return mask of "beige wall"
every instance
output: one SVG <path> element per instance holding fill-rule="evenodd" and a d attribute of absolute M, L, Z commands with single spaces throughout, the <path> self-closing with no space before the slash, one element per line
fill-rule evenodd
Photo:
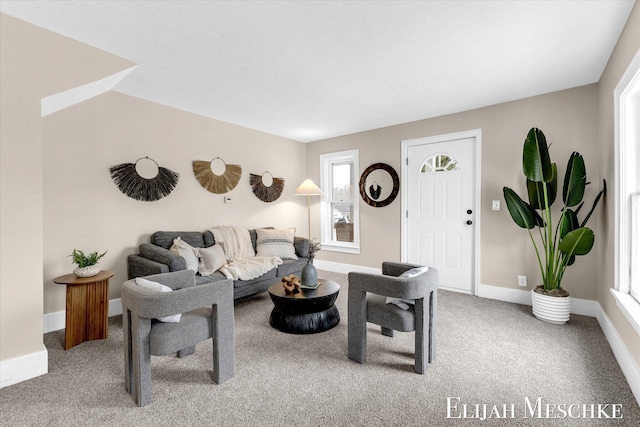
<path fill-rule="evenodd" d="M 115 272 L 110 288 L 110 299 L 119 298 L 119 286 L 127 277 L 126 256 L 137 252 L 138 244 L 149 242 L 149 235 L 156 230 L 203 230 L 218 225 L 295 227 L 306 235 L 305 199 L 291 194 L 305 178 L 304 160 L 306 149 L 305 144 L 185 112 L 114 92 L 109 92 L 43 119 L 44 167 L 44 313 L 65 310 L 64 287 L 53 283 L 52 279 L 73 269 L 68 256 L 74 247 L 86 251 L 109 250 L 99 265 Z M 131 163 L 147 155 L 160 165 L 180 174 L 179 182 L 173 192 L 164 198 L 153 202 L 136 201 L 120 192 L 110 177 L 109 167 L 123 163 Z M 192 160 L 210 160 L 218 155 L 229 164 L 241 164 L 243 172 L 239 185 L 226 195 L 233 197 L 233 204 L 224 204 L 223 195 L 210 193 L 199 184 L 192 171 Z M 253 194 L 249 182 L 249 173 L 261 174 L 266 171 L 285 179 L 285 188 L 281 197 L 273 203 L 264 203 Z"/>
<path fill-rule="evenodd" d="M 2 15 L 0 23 L 0 94 L 0 150 L 1 173 L 0 190 L 0 317 L 0 361 L 42 350 L 42 294 L 40 290 L 42 279 L 41 259 L 42 255 L 42 152 L 39 126 L 32 126 L 39 121 L 39 93 L 27 84 L 16 84 L 21 74 L 32 70 L 30 62 L 34 58 L 20 58 L 20 51 L 15 46 L 5 42 L 14 29 L 14 22 Z M 20 324 L 21 328 L 15 328 L 15 324 Z"/>
<path fill-rule="evenodd" d="M 113 92 L 107 93 L 43 118 L 40 113 L 41 98 L 102 78 L 132 66 L 130 62 L 1 14 L 1 150 L 1 203 L 0 362 L 42 351 L 43 314 L 65 310 L 65 288 L 52 282 L 56 276 L 68 273 L 74 268 L 68 257 L 73 248 L 109 251 L 99 265 L 115 272 L 110 289 L 110 298 L 119 298 L 119 286 L 126 278 L 126 257 L 156 229 L 204 230 L 214 225 L 231 224 L 252 227 L 268 225 L 306 229 L 305 199 L 291 194 L 306 176 L 304 164 L 306 144 L 191 114 Z M 116 164 L 132 162 L 143 156 L 152 157 L 161 165 L 181 174 L 179 184 L 170 195 L 156 202 L 135 201 L 120 192 L 109 177 L 109 168 Z M 234 204 L 223 204 L 223 196 L 205 191 L 193 177 L 191 160 L 210 160 L 216 156 L 243 167 L 241 182 L 231 193 Z M 286 180 L 284 194 L 275 202 L 267 204 L 254 197 L 249 184 L 249 173 L 260 174 L 267 171 Z"/>
<path fill-rule="evenodd" d="M 625 27 L 598 85 L 599 95 L 598 130 L 599 154 L 602 173 L 613 191 L 615 182 L 614 109 L 614 90 L 633 59 L 640 49 L 640 5 L 636 3 L 630 15 Z M 597 289 L 597 298 L 600 303 L 628 348 L 636 350 L 631 352 L 636 362 L 640 366 L 640 336 L 633 328 L 618 308 L 609 290 L 614 287 L 615 274 L 614 269 L 614 238 L 615 234 L 614 213 L 614 197 L 611 193 L 601 224 L 600 232 L 606 245 L 601 245 L 598 254 L 598 265 L 600 276 L 599 285 Z"/>
<path fill-rule="evenodd" d="M 308 168 L 313 179 L 319 179 L 319 154 L 354 148 L 360 149 L 360 174 L 372 163 L 383 162 L 391 164 L 401 176 L 401 141 L 410 139 L 482 128 L 480 275 L 480 284 L 520 289 L 517 285 L 517 275 L 524 274 L 529 277 L 529 286 L 534 286 L 539 275 L 538 265 L 527 233 L 514 224 L 505 208 L 502 193 L 503 185 L 511 186 L 524 196 L 524 178 L 521 171 L 522 145 L 528 131 L 533 126 L 541 128 L 552 145 L 551 156 L 563 174 L 570 153 L 575 150 L 584 155 L 590 180 L 595 184 L 600 182 L 596 125 L 597 109 L 597 85 L 591 85 L 460 113 L 311 143 L 307 154 Z M 321 251 L 317 259 L 378 268 L 383 260 L 400 260 L 401 220 L 400 195 L 391 205 L 381 208 L 373 208 L 360 200 L 361 230 L 361 253 L 357 255 Z M 595 250 L 568 270 L 563 284 L 575 298 L 595 299 L 597 282 L 596 255 Z M 503 209 L 499 212 L 491 211 L 491 202 L 494 198 L 501 200 Z M 598 188 L 594 185 L 587 191 L 586 200 L 591 202 Z M 312 220 L 316 230 L 311 233 L 319 236 L 319 219 L 316 208 L 316 218 Z M 602 212 L 597 212 L 591 221 L 595 221 Z M 599 238 L 596 245 L 603 244 Z"/>
<path fill-rule="evenodd" d="M 131 63 L 63 37 L 56 35 L 0 13 L 0 137 L 1 157 L 0 228 L 0 361 L 44 350 L 42 342 L 43 322 L 42 261 L 44 257 L 43 234 L 43 150 L 40 111 L 40 98 L 98 79 L 128 67 Z"/>

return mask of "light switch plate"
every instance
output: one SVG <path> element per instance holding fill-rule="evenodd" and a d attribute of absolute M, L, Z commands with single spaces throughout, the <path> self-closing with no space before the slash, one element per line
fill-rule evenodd
<path fill-rule="evenodd" d="M 492 200 L 492 210 L 495 211 L 500 211 L 500 200 Z"/>

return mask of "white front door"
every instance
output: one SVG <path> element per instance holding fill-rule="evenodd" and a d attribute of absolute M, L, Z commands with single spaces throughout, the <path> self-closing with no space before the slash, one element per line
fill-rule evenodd
<path fill-rule="evenodd" d="M 404 238 L 406 262 L 432 266 L 439 270 L 439 287 L 474 294 L 475 249 L 476 209 L 476 137 L 463 137 L 459 134 L 408 141 L 404 142 L 406 151 L 405 174 L 406 189 Z"/>

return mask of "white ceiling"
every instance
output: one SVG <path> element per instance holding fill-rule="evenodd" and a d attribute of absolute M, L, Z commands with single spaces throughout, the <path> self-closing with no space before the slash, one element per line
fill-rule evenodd
<path fill-rule="evenodd" d="M 447 114 L 597 82 L 598 81 L 635 1 L 321 1 L 8 1 L 0 1 L 0 11 L 138 63 L 138 67 L 114 87 L 116 91 L 180 109 L 300 141 L 307 142 Z"/>

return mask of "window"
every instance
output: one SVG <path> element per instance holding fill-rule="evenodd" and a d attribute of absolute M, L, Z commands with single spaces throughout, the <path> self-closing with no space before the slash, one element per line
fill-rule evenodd
<path fill-rule="evenodd" d="M 458 162 L 454 159 L 445 154 L 435 154 L 427 159 L 423 164 L 420 170 L 420 173 L 441 172 L 448 172 L 455 171 L 459 170 Z"/>
<path fill-rule="evenodd" d="M 637 167 L 640 162 L 640 148 L 637 143 L 640 133 L 640 51 L 635 57 L 614 91 L 615 121 L 615 160 L 616 164 L 615 209 L 615 288 L 612 292 L 621 311 L 639 334 L 640 332 L 640 258 L 639 254 L 640 242 L 640 172 Z"/>
<path fill-rule="evenodd" d="M 359 233 L 358 164 L 358 150 L 345 151 L 320 155 L 321 185 L 324 193 L 321 204 L 321 241 L 323 250 L 353 253 L 359 253 Z"/>
<path fill-rule="evenodd" d="M 640 193 L 636 193 L 631 196 L 631 246 L 630 250 L 631 254 L 630 265 L 630 293 L 636 300 L 640 301 Z"/>

